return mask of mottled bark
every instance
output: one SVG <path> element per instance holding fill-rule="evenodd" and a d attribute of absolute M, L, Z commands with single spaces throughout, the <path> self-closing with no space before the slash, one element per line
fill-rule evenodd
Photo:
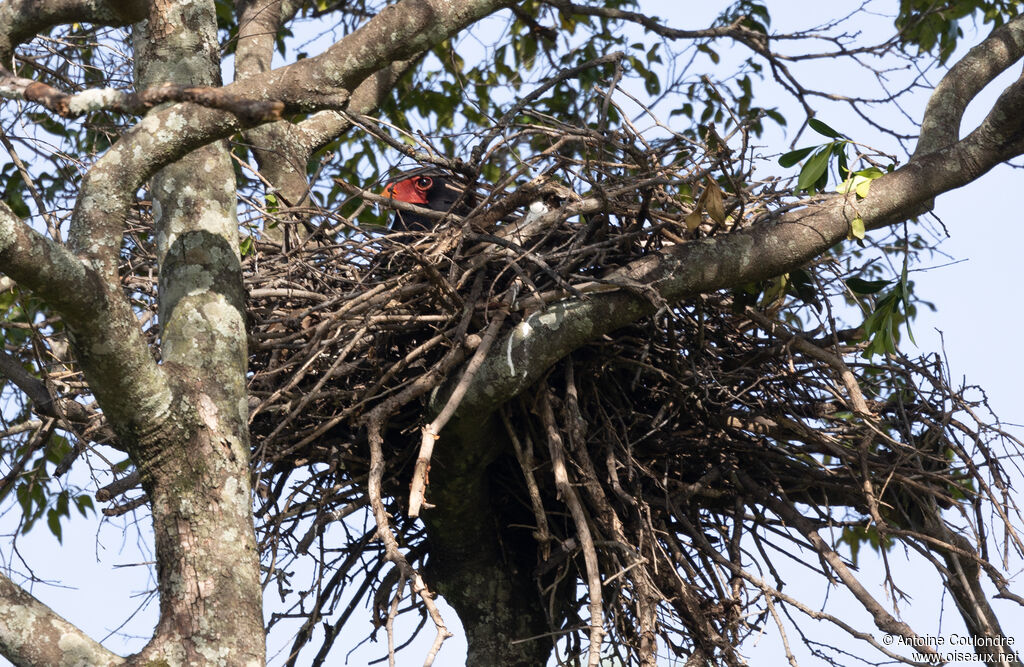
<path fill-rule="evenodd" d="M 161 616 L 154 639 L 139 656 L 147 660 L 162 659 L 190 664 L 224 663 L 259 665 L 264 661 L 261 591 L 251 509 L 245 373 L 247 366 L 244 292 L 238 247 L 234 173 L 225 143 L 219 141 L 200 148 L 160 171 L 151 183 L 159 269 L 159 316 L 164 363 L 175 370 L 177 428 L 138 464 L 151 503 L 155 533 Z M 189 3 L 154 3 L 148 21 L 136 27 L 137 87 L 144 88 L 166 82 L 187 85 L 220 85 L 219 50 L 213 1 Z"/>
<path fill-rule="evenodd" d="M 84 664 L 100 667 L 124 664 L 124 660 L 106 649 L 16 585 L 0 573 L 0 627 L 5 628 L 0 634 L 0 653 L 18 660 L 19 664 L 47 665 Z"/>
<path fill-rule="evenodd" d="M 9 0 L 0 5 L 0 25 L 5 26 L 0 32 L 0 66 L 9 67 L 13 50 L 18 44 L 55 25 L 74 22 L 86 22 L 100 25 L 123 26 L 142 19 L 146 13 L 147 2 L 143 0 Z"/>
<path fill-rule="evenodd" d="M 1016 20 L 998 28 L 981 44 L 971 49 L 963 58 L 953 65 L 933 92 L 929 100 L 921 127 L 921 131 L 914 155 L 916 157 L 950 146 L 959 140 L 962 118 L 968 105 L 988 83 L 1019 60 L 1024 52 L 1024 22 Z"/>

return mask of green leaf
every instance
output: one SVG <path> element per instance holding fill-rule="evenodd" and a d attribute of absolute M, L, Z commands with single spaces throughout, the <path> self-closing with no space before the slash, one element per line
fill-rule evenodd
<path fill-rule="evenodd" d="M 779 158 L 778 163 L 783 167 L 788 168 L 797 164 L 813 151 L 817 147 L 813 146 L 803 148 L 794 150 L 784 154 Z"/>
<path fill-rule="evenodd" d="M 844 194 L 852 191 L 856 193 L 859 198 L 865 198 L 868 194 L 871 182 L 885 174 L 881 170 L 876 167 L 871 167 L 866 169 L 855 172 L 851 175 L 848 174 L 843 183 L 838 187 L 836 191 Z"/>
<path fill-rule="evenodd" d="M 855 174 L 863 177 L 869 180 L 873 180 L 882 176 L 886 173 L 877 167 L 872 166 L 855 172 Z M 890 172 L 892 170 L 890 164 Z"/>
<path fill-rule="evenodd" d="M 800 173 L 797 184 L 797 190 L 808 190 L 815 186 L 818 182 L 826 173 L 829 158 L 831 154 L 831 144 L 819 149 L 805 164 Z"/>
<path fill-rule="evenodd" d="M 908 255 L 905 254 L 900 280 L 898 285 L 899 297 L 903 304 L 905 309 L 906 315 L 905 321 L 908 337 L 912 343 L 916 344 L 910 325 L 910 320 L 914 314 L 914 307 L 911 302 L 912 298 L 912 284 L 908 279 Z"/>
<path fill-rule="evenodd" d="M 855 191 L 860 199 L 867 195 L 862 195 L 861 192 L 866 193 L 870 184 L 870 180 L 858 175 L 853 175 L 845 180 L 836 187 L 836 192 L 842 194 L 847 194 Z"/>
<path fill-rule="evenodd" d="M 823 122 L 813 117 L 808 120 L 808 125 L 818 133 L 829 138 L 838 139 L 842 138 L 844 136 Z"/>
<path fill-rule="evenodd" d="M 58 541 L 62 543 L 62 528 L 60 522 L 60 513 L 52 509 L 47 512 L 47 524 L 52 534 L 57 537 Z"/>
<path fill-rule="evenodd" d="M 790 278 L 789 274 L 784 274 L 768 281 L 759 303 L 759 308 L 766 308 L 783 297 L 786 293 L 789 286 Z"/>
<path fill-rule="evenodd" d="M 18 173 L 9 179 L 1 196 L 10 208 L 14 214 L 21 218 L 27 218 L 31 215 L 31 211 L 24 199 L 21 192 L 24 187 L 21 175 Z"/>
<path fill-rule="evenodd" d="M 850 226 L 850 233 L 851 237 L 859 240 L 865 238 L 865 227 L 863 219 L 858 216 L 851 221 Z"/>
<path fill-rule="evenodd" d="M 58 435 L 51 435 L 50 441 L 45 451 L 45 456 L 46 460 L 54 464 L 58 464 L 70 453 L 72 448 L 66 439 Z"/>
<path fill-rule="evenodd" d="M 913 337 L 909 327 L 909 321 L 914 315 L 914 307 L 911 301 L 912 284 L 906 281 L 906 271 L 886 294 L 876 301 L 874 309 L 866 318 L 863 324 L 864 333 L 870 337 L 870 342 L 862 354 L 866 359 L 876 354 L 890 354 L 896 352 L 901 326 L 907 325 L 908 336 L 912 342 Z"/>
<path fill-rule="evenodd" d="M 787 124 L 786 118 L 775 108 L 765 109 L 764 112 L 765 115 L 773 120 L 781 126 L 786 126 Z"/>
<path fill-rule="evenodd" d="M 854 179 L 854 189 L 858 197 L 863 198 L 867 197 L 871 183 L 871 179 L 866 179 L 862 176 L 856 176 Z M 857 179 L 863 179 L 858 181 Z"/>
<path fill-rule="evenodd" d="M 29 485 L 25 483 L 20 483 L 16 488 L 16 497 L 21 507 L 23 515 L 27 516 L 31 514 L 32 504 Z"/>
<path fill-rule="evenodd" d="M 62 490 L 58 495 L 55 510 L 59 515 L 70 516 L 69 507 L 69 492 L 66 490 Z"/>
<path fill-rule="evenodd" d="M 30 490 L 30 495 L 40 511 L 46 507 L 47 503 L 45 491 L 42 483 L 33 483 Z"/>
<path fill-rule="evenodd" d="M 720 61 L 720 57 L 718 53 L 705 44 L 701 44 L 697 46 L 697 50 L 706 54 L 711 60 L 714 64 L 718 64 Z"/>
<path fill-rule="evenodd" d="M 87 495 L 82 495 L 74 498 L 75 505 L 83 517 L 87 517 L 89 509 L 94 511 L 94 506 L 91 497 Z"/>
<path fill-rule="evenodd" d="M 888 280 L 872 280 L 870 281 L 855 277 L 844 280 L 847 287 L 857 294 L 866 295 L 875 294 L 883 289 L 892 282 Z"/>
<path fill-rule="evenodd" d="M 850 172 L 847 161 L 845 142 L 834 142 L 832 152 L 836 156 L 839 178 L 844 179 L 849 178 Z"/>
<path fill-rule="evenodd" d="M 798 269 L 790 273 L 789 291 L 797 296 L 801 301 L 812 306 L 820 312 L 822 306 L 819 300 L 815 284 L 811 275 L 806 269 Z"/>

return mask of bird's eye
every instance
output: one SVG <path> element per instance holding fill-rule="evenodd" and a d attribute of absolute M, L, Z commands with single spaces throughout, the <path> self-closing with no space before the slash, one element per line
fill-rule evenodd
<path fill-rule="evenodd" d="M 429 190 L 433 185 L 433 181 L 430 177 L 424 176 L 420 176 L 416 181 L 415 185 L 417 189 L 424 191 Z"/>

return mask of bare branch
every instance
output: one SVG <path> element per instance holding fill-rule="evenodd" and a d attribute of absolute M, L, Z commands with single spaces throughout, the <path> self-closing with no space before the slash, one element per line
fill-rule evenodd
<path fill-rule="evenodd" d="M 1024 57 L 1024 17 L 1019 16 L 992 31 L 988 37 L 973 48 L 949 69 L 931 95 L 922 120 L 920 137 L 914 153 L 914 158 L 952 145 L 959 140 L 962 117 L 968 105 L 994 78 Z"/>
<path fill-rule="evenodd" d="M 50 27 L 63 23 L 80 22 L 116 26 L 123 26 L 145 18 L 148 4 L 147 0 L 6 0 L 0 4 L 0 67 L 9 66 L 13 50 L 18 45 Z"/>
<path fill-rule="evenodd" d="M 50 665 L 69 664 L 85 664 L 107 666 L 124 664 L 124 660 L 109 651 L 12 582 L 7 576 L 0 574 L 0 648 L 5 656 L 20 664 Z"/>
<path fill-rule="evenodd" d="M 0 68 L 0 96 L 38 103 L 62 117 L 75 118 L 90 113 L 103 110 L 141 115 L 158 105 L 170 102 L 189 102 L 213 109 L 218 109 L 237 115 L 245 125 L 254 125 L 280 119 L 285 103 L 273 100 L 256 100 L 228 93 L 223 88 L 164 84 L 135 93 L 129 93 L 110 88 L 88 90 L 73 94 L 66 94 L 50 85 L 14 76 Z"/>

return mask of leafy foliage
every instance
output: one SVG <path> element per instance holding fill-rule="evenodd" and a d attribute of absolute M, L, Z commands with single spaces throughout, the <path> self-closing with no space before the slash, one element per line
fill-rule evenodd
<path fill-rule="evenodd" d="M 963 33 L 961 21 L 968 18 L 980 18 L 983 23 L 999 26 L 1020 13 L 1020 3 L 1012 0 L 901 0 L 899 14 L 895 23 L 904 45 L 917 47 L 920 52 L 937 52 L 940 63 L 945 63 L 955 50 Z"/>

